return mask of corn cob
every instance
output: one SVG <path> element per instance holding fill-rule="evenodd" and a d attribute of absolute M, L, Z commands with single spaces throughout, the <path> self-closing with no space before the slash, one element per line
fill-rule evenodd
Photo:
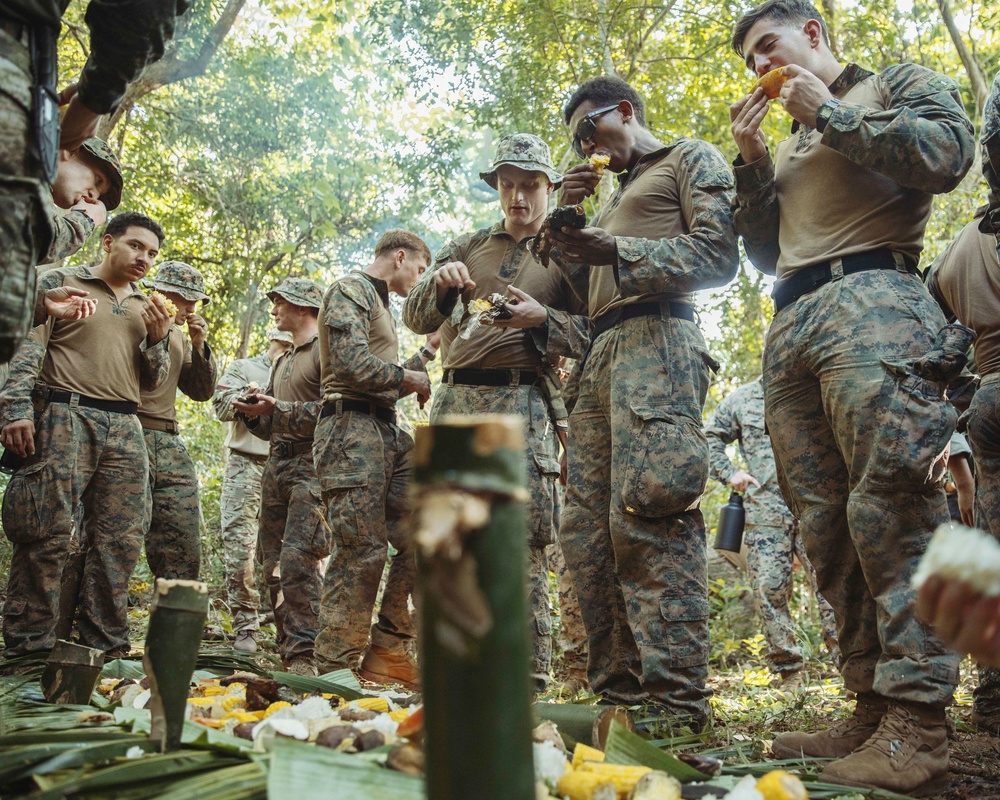
<path fill-rule="evenodd" d="M 355 701 L 357 707 L 383 713 L 388 713 L 390 709 L 387 700 L 381 697 L 365 697 Z"/>
<path fill-rule="evenodd" d="M 216 685 L 206 685 L 201 688 L 200 696 L 209 697 L 219 696 L 227 694 L 227 688 Z"/>
<path fill-rule="evenodd" d="M 783 770 L 774 770 L 764 775 L 757 781 L 756 788 L 763 796 L 765 800 L 808 800 L 808 792 L 799 778 Z"/>
<path fill-rule="evenodd" d="M 556 788 L 558 796 L 570 800 L 616 800 L 617 792 L 614 784 L 606 778 L 597 774 L 578 770 L 572 770 L 565 773 L 559 778 Z"/>
<path fill-rule="evenodd" d="M 228 712 L 237 709 L 245 709 L 246 705 L 245 697 L 233 694 L 235 695 L 228 695 L 221 698 L 221 704 L 223 709 Z"/>
<path fill-rule="evenodd" d="M 602 762 L 584 761 L 575 771 L 599 776 L 602 782 L 611 782 L 619 794 L 627 794 L 633 787 L 642 775 L 652 771 L 650 767 L 642 766 L 611 764 Z"/>
<path fill-rule="evenodd" d="M 411 714 L 413 710 L 412 708 L 402 708 L 388 713 L 389 718 L 398 723 L 408 718 Z"/>
<path fill-rule="evenodd" d="M 290 708 L 292 704 L 286 701 L 278 701 L 271 703 L 265 711 L 265 718 L 283 708 Z"/>
<path fill-rule="evenodd" d="M 189 697 L 187 701 L 188 704 L 200 707 L 210 707 L 216 704 L 216 701 L 214 697 Z"/>
<path fill-rule="evenodd" d="M 578 768 L 584 761 L 601 762 L 605 761 L 605 753 L 600 750 L 578 742 L 575 747 L 572 758 L 572 765 L 574 769 Z"/>
<path fill-rule="evenodd" d="M 222 719 L 223 722 L 230 720 L 236 720 L 241 723 L 244 722 L 259 722 L 262 717 L 260 716 L 261 712 L 249 712 L 242 710 L 228 712 Z"/>
<path fill-rule="evenodd" d="M 610 155 L 603 153 L 595 153 L 589 158 L 589 163 L 594 167 L 596 172 L 599 176 L 603 176 L 605 168 L 610 164 Z"/>
<path fill-rule="evenodd" d="M 149 296 L 156 296 L 160 298 L 164 305 L 168 314 L 175 316 L 178 310 L 174 302 L 158 291 L 152 291 Z"/>

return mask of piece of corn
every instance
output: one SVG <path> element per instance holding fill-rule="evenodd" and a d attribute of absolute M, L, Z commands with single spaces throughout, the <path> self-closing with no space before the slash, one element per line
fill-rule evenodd
<path fill-rule="evenodd" d="M 599 176 L 603 176 L 605 168 L 610 164 L 610 155 L 603 153 L 595 153 L 589 158 L 589 163 L 594 166 L 595 170 Z"/>
<path fill-rule="evenodd" d="M 158 291 L 152 291 L 149 296 L 156 296 L 160 298 L 164 305 L 168 314 L 175 316 L 178 310 L 174 302 Z"/>
<path fill-rule="evenodd" d="M 602 762 L 584 761 L 575 771 L 594 774 L 599 776 L 603 782 L 612 782 L 618 794 L 626 794 L 631 790 L 642 775 L 652 771 L 649 767 L 643 766 L 611 764 Z"/>
<path fill-rule="evenodd" d="M 600 750 L 578 742 L 575 747 L 572 758 L 572 765 L 574 769 L 585 761 L 600 762 L 605 761 L 605 753 Z"/>
<path fill-rule="evenodd" d="M 255 722 L 260 720 L 259 712 L 249 712 L 241 710 L 237 710 L 226 714 L 222 719 L 222 721 L 233 719 L 237 720 L 239 722 Z"/>
<path fill-rule="evenodd" d="M 222 708 L 228 712 L 237 709 L 245 709 L 246 705 L 246 701 L 245 697 L 238 695 L 225 695 L 221 700 Z"/>
<path fill-rule="evenodd" d="M 616 800 L 617 792 L 614 783 L 597 774 L 578 770 L 572 770 L 562 774 L 557 783 L 556 790 L 559 797 L 571 800 Z"/>
<path fill-rule="evenodd" d="M 202 707 L 210 707 L 216 704 L 216 699 L 213 697 L 188 697 L 187 703 L 192 705 Z"/>
<path fill-rule="evenodd" d="M 383 713 L 388 713 L 390 709 L 387 700 L 381 697 L 367 697 L 356 700 L 357 707 Z"/>
<path fill-rule="evenodd" d="M 228 688 L 216 685 L 206 685 L 201 688 L 201 695 L 204 697 L 208 697 L 221 696 L 227 694 L 227 689 Z"/>
<path fill-rule="evenodd" d="M 764 775 L 757 781 L 756 788 L 763 796 L 765 800 L 808 800 L 808 793 L 804 785 L 798 777 L 783 770 L 774 770 Z"/>
<path fill-rule="evenodd" d="M 279 710 L 283 708 L 290 708 L 292 704 L 286 701 L 278 701 L 271 703 L 265 711 L 264 717 L 267 717 Z"/>
<path fill-rule="evenodd" d="M 470 301 L 468 308 L 469 313 L 475 313 L 487 311 L 492 307 L 488 299 L 482 298 L 478 298 Z"/>
<path fill-rule="evenodd" d="M 388 713 L 389 718 L 398 723 L 408 718 L 414 709 L 408 707 L 395 710 Z"/>

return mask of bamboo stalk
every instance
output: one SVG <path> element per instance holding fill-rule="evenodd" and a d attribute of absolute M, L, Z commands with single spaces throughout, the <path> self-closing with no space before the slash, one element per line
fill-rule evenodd
<path fill-rule="evenodd" d="M 151 739 L 160 742 L 162 752 L 169 752 L 179 749 L 191 677 L 195 669 L 201 637 L 207 615 L 209 601 L 206 584 L 195 581 L 157 579 L 152 601 L 143 662 L 150 684 L 151 696 L 148 706 L 151 712 Z"/>
<path fill-rule="evenodd" d="M 63 640 L 58 640 L 49 657 L 41 679 L 41 687 L 46 700 L 51 703 L 77 705 L 85 705 L 89 704 L 104 662 L 104 652 L 98 649 L 90 648 Z"/>
<path fill-rule="evenodd" d="M 529 665 L 530 655 L 524 576 L 527 562 L 523 421 L 516 416 L 449 417 L 442 424 L 416 430 L 414 513 L 420 616 L 420 658 L 424 691 L 427 797 L 432 800 L 534 800 Z"/>

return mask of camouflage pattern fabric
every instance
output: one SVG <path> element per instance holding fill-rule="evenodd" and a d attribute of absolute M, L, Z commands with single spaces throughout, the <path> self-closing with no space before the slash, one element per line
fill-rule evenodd
<path fill-rule="evenodd" d="M 531 618 L 532 648 L 532 680 L 535 692 L 544 692 L 551 680 L 552 664 L 552 611 L 549 590 L 549 567 L 545 547 L 529 546 L 526 576 L 526 587 L 528 591 L 528 607 Z"/>
<path fill-rule="evenodd" d="M 76 510 L 82 505 L 87 544 L 80 595 L 79 635 L 81 644 L 106 651 L 127 651 L 129 644 L 127 617 L 128 581 L 141 553 L 143 517 L 147 488 L 147 455 L 137 417 L 51 402 L 40 416 L 36 434 L 36 454 L 11 478 L 3 502 L 4 533 L 14 546 L 3 617 L 4 657 L 49 650 L 54 645 L 61 583 L 74 531 Z"/>
<path fill-rule="evenodd" d="M 984 107 L 981 138 L 983 173 L 989 188 L 989 207 L 986 215 L 980 224 L 980 230 L 985 233 L 993 233 L 997 238 L 997 255 L 1000 260 L 1000 71 L 994 79 L 991 92 Z"/>
<path fill-rule="evenodd" d="M 326 507 L 327 521 L 333 543 L 333 552 L 324 577 L 320 613 L 320 632 L 316 639 L 315 656 L 320 673 L 341 668 L 357 668 L 371 635 L 371 644 L 399 652 L 415 637 L 415 627 L 407 605 L 414 586 L 414 557 L 406 530 L 408 507 L 406 495 L 411 469 L 412 438 L 398 427 L 359 412 L 349 411 L 321 419 L 317 426 L 314 447 L 316 471 Z M 398 552 L 392 559 L 376 623 L 370 626 L 388 553 L 389 542 Z"/>
<path fill-rule="evenodd" d="M 934 527 L 949 518 L 942 484 L 946 453 L 957 416 L 944 397 L 945 383 L 916 375 L 912 368 L 933 346 L 945 319 L 917 277 L 897 271 L 875 270 L 848 275 L 815 290 L 775 315 L 767 337 L 764 359 L 765 410 L 783 494 L 796 517 L 822 593 L 836 613 L 845 687 L 859 694 L 873 692 L 895 701 L 924 703 L 942 708 L 949 702 L 958 676 L 959 659 L 913 618 L 911 578 Z"/>
<path fill-rule="evenodd" d="M 564 675 L 575 672 L 586 674 L 588 658 L 587 647 L 587 638 L 579 602 L 569 569 L 564 558 L 561 545 L 557 542 L 546 548 L 549 570 L 555 574 L 557 583 L 560 628 L 558 637 L 560 656 L 556 670 L 557 674 Z"/>
<path fill-rule="evenodd" d="M 180 436 L 175 433 L 144 429 L 143 434 L 149 462 L 149 491 L 144 522 L 146 559 L 154 578 L 198 580 L 201 556 L 200 539 L 200 512 L 198 480 L 195 466 Z"/>
<path fill-rule="evenodd" d="M 39 259 L 44 264 L 57 262 L 74 254 L 84 245 L 96 228 L 94 221 L 82 211 L 58 209 L 52 200 L 51 195 L 46 188 L 46 202 L 44 207 L 49 210 L 49 221 L 52 228 L 52 235 L 46 252 Z"/>
<path fill-rule="evenodd" d="M 265 466 L 261 482 L 261 509 L 258 542 L 278 633 L 280 654 L 286 663 L 294 659 L 311 658 L 317 631 L 320 586 L 322 582 L 322 563 L 330 554 L 330 533 L 324 517 L 324 507 L 311 452 L 281 458 L 272 453 Z"/>
<path fill-rule="evenodd" d="M 261 481 L 266 458 L 250 457 L 230 449 L 224 473 L 220 503 L 223 555 L 226 573 L 226 587 L 229 606 L 233 617 L 232 626 L 234 634 L 244 630 L 255 631 L 259 629 L 258 612 L 260 605 L 260 595 L 256 583 L 256 553 L 261 501 Z"/>
<path fill-rule="evenodd" d="M 705 431 L 710 446 L 712 475 L 726 486 L 736 470 L 726 452 L 726 445 L 737 440 L 748 471 L 761 484 L 759 488 L 750 483 L 745 494 L 746 526 L 744 540 L 747 550 L 747 571 L 768 644 L 767 661 L 772 672 L 778 674 L 799 671 L 803 666 L 803 653 L 789 607 L 789 600 L 792 588 L 794 559 L 796 554 L 809 575 L 811 583 L 815 591 L 815 573 L 806 555 L 796 521 L 780 496 L 772 447 L 764 423 L 764 400 L 762 383 L 759 379 L 739 387 L 721 402 L 706 424 Z M 824 642 L 836 649 L 836 624 L 832 608 L 817 591 Z"/>
<path fill-rule="evenodd" d="M 539 171 L 544 173 L 550 182 L 557 188 L 561 183 L 562 177 L 555 168 L 548 145 L 537 135 L 525 133 L 516 133 L 502 138 L 498 144 L 491 170 L 480 172 L 480 178 L 493 189 L 497 189 L 497 169 L 505 163 L 526 171 Z"/>
<path fill-rule="evenodd" d="M 568 491 L 560 539 L 579 599 L 589 643 L 589 681 L 594 692 L 622 704 L 651 703 L 699 728 L 707 721 L 709 691 L 706 686 L 709 642 L 705 527 L 698 505 L 708 479 L 708 446 L 701 428 L 701 414 L 709 383 L 709 357 L 704 339 L 695 324 L 675 318 L 639 317 L 623 321 L 595 339 L 581 375 L 579 397 L 570 418 Z"/>

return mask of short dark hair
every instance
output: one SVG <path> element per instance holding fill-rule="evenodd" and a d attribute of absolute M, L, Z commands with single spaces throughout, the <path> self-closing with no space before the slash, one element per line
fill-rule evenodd
<path fill-rule="evenodd" d="M 633 107 L 635 119 L 642 127 L 646 127 L 645 116 L 645 103 L 637 91 L 629 84 L 620 78 L 611 76 L 600 76 L 588 80 L 579 86 L 564 108 L 564 121 L 568 126 L 573 115 L 579 106 L 585 102 L 589 101 L 600 107 L 613 105 L 623 100 L 629 101 Z"/>
<path fill-rule="evenodd" d="M 731 40 L 731 47 L 740 57 L 744 59 L 743 42 L 749 30 L 760 20 L 770 18 L 780 23 L 804 23 L 815 18 L 820 24 L 824 41 L 829 46 L 830 42 L 827 24 L 819 10 L 807 0 L 767 0 L 744 14 L 743 14 L 735 24 Z"/>
<path fill-rule="evenodd" d="M 148 230 L 156 235 L 160 246 L 162 246 L 165 236 L 164 232 L 160 225 L 149 217 L 138 212 L 126 211 L 115 215 L 107 224 L 104 234 L 117 238 L 124 234 L 129 227 L 140 227 Z"/>
<path fill-rule="evenodd" d="M 417 235 L 404 229 L 391 229 L 382 235 L 376 244 L 375 249 L 376 258 L 387 252 L 402 249 L 423 257 L 429 265 L 432 259 L 430 250 L 426 243 Z"/>

